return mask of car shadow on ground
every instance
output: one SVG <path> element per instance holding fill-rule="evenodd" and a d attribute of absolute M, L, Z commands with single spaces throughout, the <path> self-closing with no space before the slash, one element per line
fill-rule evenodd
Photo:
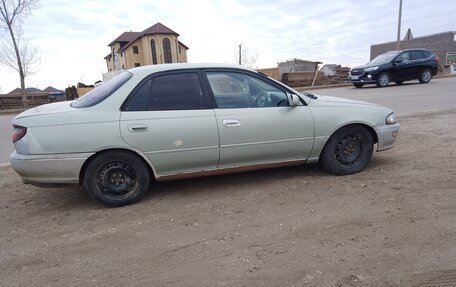
<path fill-rule="evenodd" d="M 219 194 L 229 193 L 233 191 L 246 190 L 246 191 L 254 185 L 270 186 L 280 180 L 286 184 L 286 181 L 295 179 L 299 177 L 309 179 L 329 174 L 318 164 L 307 164 L 303 165 L 276 168 L 230 174 L 201 177 L 171 181 L 159 182 L 155 182 L 151 184 L 151 188 L 146 198 L 147 201 L 156 197 L 161 197 L 177 195 L 189 195 L 187 194 L 197 195 L 214 193 Z"/>
<path fill-rule="evenodd" d="M 169 199 L 190 197 L 195 198 L 201 198 L 221 196 L 234 196 L 246 193 L 255 188 L 257 191 L 259 187 L 269 188 L 274 185 L 285 188 L 289 185 L 296 184 L 297 181 L 312 184 L 312 181 L 324 180 L 328 177 L 337 177 L 339 176 L 329 174 L 319 163 L 313 164 L 306 164 L 295 166 L 283 167 L 231 174 L 210 176 L 161 182 L 152 182 L 149 191 L 144 198 L 140 202 L 150 205 L 157 199 Z M 23 205 L 34 204 L 44 206 L 48 210 L 64 210 L 68 212 L 99 209 L 107 208 L 105 206 L 92 200 L 82 186 L 75 185 L 62 188 L 48 188 L 44 189 L 27 185 L 24 189 L 27 196 L 21 199 Z M 392 160 L 391 159 L 373 158 L 366 169 L 380 169 L 387 168 L 387 163 Z"/>
<path fill-rule="evenodd" d="M 406 86 L 417 85 L 421 85 L 421 83 L 417 81 L 417 82 L 412 81 L 410 82 L 405 82 L 401 84 L 397 84 L 393 82 L 389 84 L 389 85 L 385 87 L 381 87 L 382 88 L 388 88 L 400 86 Z M 375 84 L 371 84 L 371 85 L 364 86 L 361 88 L 357 88 L 353 86 L 352 87 L 353 90 L 373 89 L 381 88 L 379 87 L 378 88 Z"/>

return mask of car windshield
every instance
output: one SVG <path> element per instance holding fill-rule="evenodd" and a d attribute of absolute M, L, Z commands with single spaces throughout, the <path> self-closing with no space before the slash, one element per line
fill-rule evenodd
<path fill-rule="evenodd" d="M 399 52 L 389 52 L 380 55 L 374 58 L 374 59 L 367 63 L 367 64 L 371 65 L 371 64 L 375 65 L 379 64 L 383 64 L 391 62 L 395 56 L 397 56 Z"/>
<path fill-rule="evenodd" d="M 93 106 L 101 102 L 107 98 L 111 95 L 129 80 L 132 76 L 131 72 L 126 71 L 108 81 L 100 86 L 96 87 L 91 91 L 80 98 L 71 103 L 71 107 L 76 108 L 85 108 Z"/>

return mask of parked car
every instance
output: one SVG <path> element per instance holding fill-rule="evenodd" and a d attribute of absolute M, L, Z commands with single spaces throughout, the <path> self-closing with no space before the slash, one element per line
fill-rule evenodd
<path fill-rule="evenodd" d="M 160 181 L 193 176 L 206 175 L 320 161 L 324 168 L 336 175 L 352 174 L 363 170 L 369 162 L 376 144 L 377 152 L 392 148 L 400 129 L 393 110 L 378 105 L 346 99 L 301 93 L 255 71 L 235 65 L 185 64 L 167 64 L 140 67 L 126 71 L 75 101 L 43 105 L 26 111 L 13 119 L 15 152 L 10 155 L 11 165 L 26 183 L 42 186 L 70 183 L 80 183 L 94 199 L 110 206 L 119 206 L 134 203 L 144 196 L 152 180 Z"/>
<path fill-rule="evenodd" d="M 439 58 L 431 51 L 423 49 L 406 49 L 408 50 L 393 51 L 382 54 L 376 57 L 364 66 L 353 67 L 350 71 L 349 80 L 356 88 L 360 88 L 367 84 L 375 84 L 379 87 L 384 87 L 393 81 L 397 84 L 401 84 L 405 81 L 412 80 L 417 80 L 421 83 L 427 83 L 437 74 L 438 70 Z"/>

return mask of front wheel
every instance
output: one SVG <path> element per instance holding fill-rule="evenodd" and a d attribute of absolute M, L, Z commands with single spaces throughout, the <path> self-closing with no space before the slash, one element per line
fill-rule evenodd
<path fill-rule="evenodd" d="M 376 83 L 377 86 L 380 87 L 385 87 L 389 84 L 390 80 L 390 77 L 388 73 L 381 73 L 378 77 Z"/>
<path fill-rule="evenodd" d="M 144 197 L 148 189 L 150 180 L 150 173 L 144 161 L 137 156 L 128 152 L 120 151 L 115 151 L 111 152 L 106 152 L 96 156 L 89 163 L 84 174 L 84 187 L 90 196 L 97 201 L 106 205 L 115 207 L 122 206 L 134 203 Z"/>
<path fill-rule="evenodd" d="M 427 69 L 426 69 L 422 71 L 418 80 L 419 80 L 420 83 L 426 83 L 430 82 L 430 81 L 432 78 L 432 74 L 431 70 Z"/>
<path fill-rule="evenodd" d="M 343 127 L 337 131 L 330 137 L 323 150 L 320 156 L 320 162 L 326 170 L 337 175 L 344 175 L 356 173 L 364 169 L 372 157 L 374 141 L 373 137 L 370 131 L 365 127 L 357 125 Z"/>

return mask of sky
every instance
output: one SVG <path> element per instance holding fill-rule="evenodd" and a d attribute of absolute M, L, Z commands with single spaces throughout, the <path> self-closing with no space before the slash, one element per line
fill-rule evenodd
<path fill-rule="evenodd" d="M 40 5 L 23 23 L 24 36 L 39 50 L 41 59 L 38 72 L 26 78 L 26 86 L 43 89 L 50 86 L 60 89 L 82 82 L 89 85 L 102 78 L 102 73 L 107 72 L 105 57 L 110 52 L 108 44 L 125 31 L 142 31 L 158 22 L 180 34 L 179 40 L 189 47 L 188 62 L 205 62 L 234 63 L 236 50 L 240 43 L 258 57 L 253 68 L 265 68 L 276 67 L 278 62 L 295 58 L 318 61 L 328 64 L 339 64 L 353 66 L 369 62 L 370 45 L 396 40 L 399 5 L 399 0 L 322 0 L 318 1 L 302 0 L 278 0 L 274 1 L 246 0 L 177 0 L 173 1 L 129 0 L 79 0 L 75 1 L 57 0 L 41 0 Z M 414 37 L 456 30 L 456 0 L 403 0 L 401 39 L 410 27 Z M 18 73 L 0 65 L 0 93 L 7 93 L 20 85 Z M 0 37 L 9 37 L 6 30 L 1 30 Z"/>

